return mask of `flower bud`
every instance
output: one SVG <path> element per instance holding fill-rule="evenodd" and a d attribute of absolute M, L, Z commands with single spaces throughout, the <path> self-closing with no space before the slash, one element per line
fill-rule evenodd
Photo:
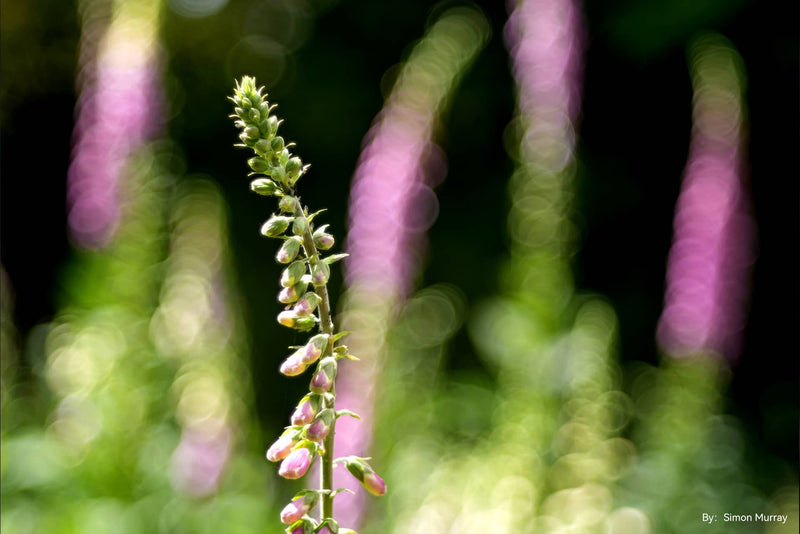
<path fill-rule="evenodd" d="M 275 441 L 269 448 L 266 453 L 266 457 L 269 461 L 276 462 L 282 460 L 288 456 L 293 447 L 299 442 L 290 435 L 284 434 Z"/>
<path fill-rule="evenodd" d="M 246 110 L 245 110 L 241 107 L 236 106 L 234 110 L 235 113 L 240 119 L 244 120 L 248 118 L 248 114 Z"/>
<path fill-rule="evenodd" d="M 272 139 L 271 144 L 271 148 L 273 152 L 278 153 L 282 152 L 285 146 L 285 143 L 283 137 L 277 136 Z"/>
<path fill-rule="evenodd" d="M 376 474 L 369 464 L 364 459 L 357 457 L 351 456 L 342 459 L 345 463 L 348 470 L 362 485 L 366 490 L 376 496 L 383 496 L 386 492 L 386 485 L 382 478 Z"/>
<path fill-rule="evenodd" d="M 282 325 L 290 328 L 294 328 L 297 318 L 296 313 L 292 310 L 286 310 L 279 313 L 277 318 L 278 322 Z"/>
<path fill-rule="evenodd" d="M 318 493 L 314 492 L 308 492 L 300 496 L 295 497 L 281 512 L 280 515 L 282 523 L 289 525 L 299 520 L 305 515 L 313 509 L 317 502 L 318 498 Z"/>
<path fill-rule="evenodd" d="M 307 316 L 312 314 L 321 300 L 321 298 L 316 293 L 310 292 L 306 292 L 303 296 L 295 305 L 293 309 L 298 316 Z"/>
<path fill-rule="evenodd" d="M 244 128 L 243 133 L 249 138 L 255 140 L 259 138 L 260 134 L 259 129 L 256 127 L 252 126 L 248 126 Z"/>
<path fill-rule="evenodd" d="M 271 154 L 270 143 L 265 139 L 259 139 L 254 143 L 253 148 L 256 152 L 256 153 L 265 158 Z"/>
<path fill-rule="evenodd" d="M 282 363 L 280 367 L 280 372 L 286 376 L 297 376 L 303 373 L 309 365 L 302 360 L 302 355 L 295 352 L 287 358 Z"/>
<path fill-rule="evenodd" d="M 288 162 L 290 155 L 288 149 L 284 148 L 279 154 L 278 158 L 281 166 L 285 168 Z"/>
<path fill-rule="evenodd" d="M 291 183 L 295 183 L 300 174 L 302 169 L 302 162 L 300 158 L 296 157 L 291 157 L 286 163 L 285 169 L 290 182 Z"/>
<path fill-rule="evenodd" d="M 255 140 L 250 138 L 243 132 L 238 135 L 241 142 L 247 146 L 250 147 L 254 146 L 254 145 L 256 141 Z"/>
<path fill-rule="evenodd" d="M 303 476 L 307 472 L 313 461 L 314 456 L 310 450 L 306 447 L 301 447 L 291 451 L 287 457 L 283 461 L 279 469 L 279 475 L 289 479 L 297 479 Z"/>
<path fill-rule="evenodd" d="M 335 359 L 331 357 L 325 357 L 320 363 L 310 383 L 309 389 L 315 393 L 324 393 L 330 390 L 333 385 L 337 370 L 337 363 Z"/>
<path fill-rule="evenodd" d="M 306 271 L 306 264 L 302 260 L 291 263 L 283 272 L 280 281 L 281 286 L 285 287 L 289 287 L 294 285 L 301 280 Z"/>
<path fill-rule="evenodd" d="M 249 120 L 253 122 L 259 122 L 261 118 L 259 110 L 255 108 L 251 108 L 249 111 Z"/>
<path fill-rule="evenodd" d="M 274 136 L 278 129 L 279 121 L 276 116 L 272 115 L 266 121 L 266 126 L 261 126 L 265 123 L 262 122 L 262 125 L 260 125 L 265 133 L 271 137 Z"/>
<path fill-rule="evenodd" d="M 328 264 L 323 261 L 317 261 L 312 267 L 312 283 L 316 286 L 320 286 L 326 284 L 330 276 L 330 268 Z"/>
<path fill-rule="evenodd" d="M 269 167 L 267 161 L 260 157 L 253 157 L 248 160 L 248 164 L 253 171 L 258 172 L 265 172 Z"/>
<path fill-rule="evenodd" d="M 283 196 L 279 202 L 279 208 L 282 212 L 289 213 L 294 212 L 296 204 L 296 199 L 291 196 Z"/>
<path fill-rule="evenodd" d="M 286 186 L 288 183 L 286 180 L 285 172 L 283 168 L 279 166 L 273 166 L 268 174 L 276 181 Z"/>
<path fill-rule="evenodd" d="M 291 416 L 291 424 L 295 426 L 301 426 L 306 425 L 312 422 L 319 411 L 321 400 L 319 395 L 309 394 L 302 399 Z"/>
<path fill-rule="evenodd" d="M 306 291 L 308 283 L 302 280 L 295 285 L 282 289 L 278 296 L 279 302 L 287 304 L 297 301 L 300 295 Z M 311 313 L 301 313 L 297 310 L 295 310 L 297 316 L 308 315 Z"/>
<path fill-rule="evenodd" d="M 277 261 L 284 264 L 292 262 L 297 256 L 300 249 L 301 239 L 296 236 L 285 240 L 283 244 L 276 255 Z M 281 219 L 291 220 L 291 218 L 285 217 Z"/>
<path fill-rule="evenodd" d="M 250 185 L 251 190 L 259 195 L 268 196 L 274 195 L 278 190 L 278 186 L 271 180 L 267 178 L 259 178 L 252 181 Z"/>
<path fill-rule="evenodd" d="M 309 226 L 307 218 L 305 216 L 295 217 L 293 225 L 292 230 L 295 235 L 301 235 L 305 233 Z"/>
<path fill-rule="evenodd" d="M 291 217 L 273 216 L 261 226 L 261 234 L 268 237 L 276 237 L 284 233 L 292 220 Z"/>
<path fill-rule="evenodd" d="M 326 409 L 318 414 L 306 431 L 306 439 L 317 442 L 322 442 L 329 433 L 331 425 L 335 418 L 335 412 L 331 409 Z"/>
<path fill-rule="evenodd" d="M 333 247 L 335 241 L 334 237 L 330 234 L 326 233 L 322 233 L 318 234 L 315 232 L 313 239 L 315 245 L 318 249 L 323 250 L 328 250 Z"/>
<path fill-rule="evenodd" d="M 316 325 L 317 321 L 315 316 L 302 316 L 295 319 L 293 328 L 302 331 L 307 331 L 311 329 Z"/>

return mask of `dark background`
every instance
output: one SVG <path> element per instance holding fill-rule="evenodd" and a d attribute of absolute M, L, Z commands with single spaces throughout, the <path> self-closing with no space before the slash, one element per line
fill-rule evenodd
<path fill-rule="evenodd" d="M 688 151 L 691 114 L 691 92 L 685 44 L 698 30 L 713 29 L 730 39 L 745 61 L 748 83 L 750 180 L 759 241 L 745 349 L 732 373 L 727 411 L 740 417 L 751 439 L 749 453 L 755 458 L 775 454 L 797 467 L 798 419 L 798 222 L 798 8 L 797 4 L 715 0 L 704 2 L 615 0 L 584 5 L 588 33 L 583 111 L 578 148 L 579 172 L 575 216 L 581 231 L 579 252 L 573 260 L 577 288 L 607 296 L 619 315 L 622 361 L 658 362 L 654 333 L 661 307 L 673 212 Z M 62 270 L 74 255 L 66 233 L 65 189 L 75 98 L 74 80 L 80 31 L 74 3 L 65 0 L 1 1 L 0 6 L 0 178 L 1 257 L 15 293 L 15 321 L 23 339 L 33 326 L 51 319 L 62 301 Z M 327 220 L 340 237 L 343 233 L 348 189 L 363 137 L 380 108 L 393 71 L 436 12 L 453 3 L 390 1 L 309 2 L 295 44 L 282 65 L 283 74 L 269 91 L 287 122 L 283 134 L 296 141 L 304 160 L 314 162 L 305 199 L 312 206 L 328 206 Z M 209 174 L 219 182 L 231 207 L 230 236 L 254 349 L 253 369 L 261 418 L 268 418 L 272 404 L 295 396 L 258 355 L 261 347 L 286 334 L 273 327 L 274 302 L 264 297 L 263 281 L 277 279 L 272 249 L 255 231 L 270 208 L 247 190 L 243 155 L 231 147 L 235 137 L 226 99 L 235 77 L 250 71 L 261 79 L 262 57 L 235 54 L 242 37 L 290 30 L 258 10 L 267 3 L 233 0 L 213 17 L 188 20 L 166 9 L 162 33 L 166 90 L 171 103 L 169 133 L 184 153 L 187 172 Z M 460 286 L 471 303 L 496 291 L 497 270 L 505 257 L 504 226 L 507 181 L 513 166 L 503 147 L 503 132 L 513 114 L 514 96 L 502 30 L 507 15 L 503 2 L 479 2 L 491 22 L 494 35 L 457 92 L 438 139 L 448 157 L 448 177 L 438 189 L 440 215 L 430 232 L 430 249 L 419 285 L 446 281 Z M 454 340 L 462 357 L 451 367 L 479 366 L 465 333 Z"/>

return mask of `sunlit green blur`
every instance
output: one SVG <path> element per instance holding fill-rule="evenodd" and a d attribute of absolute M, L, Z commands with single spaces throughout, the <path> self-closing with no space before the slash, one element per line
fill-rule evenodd
<path fill-rule="evenodd" d="M 278 513 L 302 484 L 317 485 L 315 478 L 285 481 L 263 456 L 306 389 L 308 376 L 289 380 L 277 371 L 287 347 L 306 340 L 277 329 L 279 274 L 273 243 L 260 238 L 258 226 L 276 208 L 269 200 L 248 194 L 246 168 L 225 115 L 233 78 L 254 74 L 280 105 L 283 128 L 313 166 L 300 193 L 311 209 L 323 209 L 339 251 L 352 256 L 331 268 L 337 325 L 353 332 L 344 341 L 361 362 L 342 361 L 336 388 L 343 407 L 359 412 L 364 420 L 341 418 L 337 440 L 353 438 L 346 453 L 366 455 L 389 487 L 386 496 L 375 500 L 350 479 L 359 496 L 339 493 L 336 508 L 360 518 L 360 534 L 634 534 L 793 533 L 800 528 L 797 476 L 790 457 L 768 450 L 766 434 L 794 435 L 796 402 L 766 397 L 743 400 L 733 391 L 738 369 L 714 350 L 672 351 L 651 328 L 637 335 L 652 342 L 652 354 L 623 353 L 622 337 L 637 325 L 625 321 L 621 303 L 584 281 L 593 265 L 580 258 L 585 218 L 641 199 L 598 178 L 636 171 L 636 188 L 655 181 L 630 153 L 602 172 L 602 157 L 584 148 L 581 123 L 625 144 L 631 124 L 597 126 L 598 108 L 607 106 L 592 86 L 582 87 L 575 56 L 583 52 L 590 78 L 625 79 L 620 71 L 599 72 L 608 43 L 634 41 L 626 53 L 643 57 L 671 46 L 672 57 L 646 59 L 684 85 L 685 94 L 631 85 L 612 89 L 653 108 L 685 109 L 685 123 L 669 161 L 647 162 L 673 170 L 670 194 L 677 192 L 691 132 L 728 144 L 747 136 L 748 82 L 764 92 L 764 79 L 749 78 L 735 41 L 708 32 L 693 40 L 679 22 L 703 16 L 674 0 L 639 8 L 585 4 L 587 35 L 560 26 L 565 11 L 531 0 L 454 7 L 451 2 L 340 2 L 336 0 L 89 0 L 31 3 L 3 0 L 2 124 L 6 137 L 32 127 L 35 155 L 3 176 L 4 210 L 17 183 L 34 184 L 33 217 L 70 212 L 57 186 L 68 174 L 35 167 L 68 158 L 71 126 L 89 106 L 82 91 L 93 83 L 83 57 L 123 71 L 152 68 L 153 93 L 142 100 L 158 112 L 154 138 L 124 155 L 116 184 L 120 218 L 112 239 L 99 250 L 70 249 L 54 271 L 52 314 L 41 313 L 32 329 L 14 323 L 29 297 L 19 259 L 5 252 L 0 269 L 0 532 L 14 534 L 194 534 L 283 532 Z M 374 167 L 378 187 L 361 197 L 347 190 L 361 162 L 388 146 L 395 159 Z M 19 238 L 32 265 L 57 234 L 67 249 L 67 217 L 60 226 Z M 525 66 L 514 62 L 515 38 L 527 39 L 547 68 L 532 68 L 533 85 L 524 89 Z M 786 523 L 702 522 L 703 514 L 786 514 Z M 542 7 L 537 28 L 516 34 L 505 22 L 522 5 Z M 661 278 L 670 240 L 644 223 L 638 237 L 661 242 L 655 269 Z M 603 253 L 614 270 L 639 259 L 620 250 L 645 246 L 629 242 Z M 677 294 L 658 286 L 634 312 L 662 307 Z M 667 35 L 646 35 L 653 14 L 668 3 Z M 369 237 L 370 271 L 355 250 L 358 220 Z M 128 127 L 111 102 L 95 102 L 107 125 Z M 713 307 L 713 320 L 738 334 L 749 328 L 746 315 L 728 321 Z M 741 356 L 752 367 L 774 365 L 766 347 Z M 666 126 L 648 116 L 633 136 L 649 137 Z M 400 199 L 404 210 L 375 209 L 377 199 Z M 720 284 L 743 305 L 748 290 Z M 711 205 L 725 207 L 740 199 L 710 195 Z M 375 149 L 381 128 L 399 135 Z M 22 216 L 13 220 L 14 233 L 34 227 Z M 686 293 L 707 303 L 689 275 Z M 405 163 L 409 189 L 394 182 Z M 581 94 L 586 94 L 587 117 L 579 113 Z M 63 103 L 48 103 L 55 86 Z M 16 155 L 3 146 L 4 166 Z M 773 316 L 758 327 L 772 331 Z M 749 268 L 753 254 L 737 258 Z M 42 38 L 33 47 L 25 33 Z"/>

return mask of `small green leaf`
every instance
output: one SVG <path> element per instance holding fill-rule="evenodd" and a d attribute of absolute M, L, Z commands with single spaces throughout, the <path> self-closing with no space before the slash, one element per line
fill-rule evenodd
<path fill-rule="evenodd" d="M 334 254 L 323 259 L 322 261 L 329 265 L 330 265 L 349 256 L 349 254 L 345 253 L 341 253 L 339 254 Z"/>
<path fill-rule="evenodd" d="M 361 420 L 361 417 L 356 413 L 349 410 L 344 409 L 336 412 L 337 419 L 342 416 L 347 415 L 356 419 Z"/>

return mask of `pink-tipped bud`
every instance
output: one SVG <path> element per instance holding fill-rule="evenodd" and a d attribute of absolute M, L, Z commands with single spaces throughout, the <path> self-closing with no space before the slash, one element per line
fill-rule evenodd
<path fill-rule="evenodd" d="M 317 370 L 312 378 L 309 388 L 313 393 L 324 393 L 330 390 L 333 385 L 337 369 L 337 363 L 335 359 L 331 357 L 325 357 L 320 363 Z"/>
<path fill-rule="evenodd" d="M 319 334 L 312 337 L 307 344 L 303 347 L 304 355 L 302 359 L 305 363 L 310 364 L 316 361 L 322 354 L 327 346 L 330 335 L 324 334 Z"/>
<path fill-rule="evenodd" d="M 282 287 L 290 287 L 298 283 L 306 272 L 306 264 L 302 261 L 295 261 L 288 266 L 282 273 L 280 283 Z"/>
<path fill-rule="evenodd" d="M 319 411 L 320 405 L 320 397 L 317 395 L 306 395 L 297 406 L 291 417 L 291 424 L 295 426 L 301 426 L 306 425 L 312 422 Z"/>
<path fill-rule="evenodd" d="M 386 492 L 386 485 L 383 479 L 373 471 L 365 473 L 362 483 L 363 487 L 372 494 L 376 496 L 383 496 Z"/>
<path fill-rule="evenodd" d="M 261 228 L 261 232 L 264 236 L 271 237 L 276 237 L 282 234 L 293 220 L 291 217 L 274 216 L 264 223 Z"/>
<path fill-rule="evenodd" d="M 362 485 L 367 491 L 376 496 L 383 496 L 386 492 L 386 485 L 382 478 L 378 475 L 364 459 L 357 457 L 351 456 L 342 459 L 345 463 L 348 470 Z"/>
<path fill-rule="evenodd" d="M 293 523 L 299 520 L 305 515 L 313 509 L 317 502 L 318 498 L 318 494 L 314 492 L 308 492 L 294 498 L 280 513 L 281 521 L 285 524 L 291 525 Z"/>
<path fill-rule="evenodd" d="M 321 250 L 328 250 L 333 246 L 335 242 L 334 237 L 326 232 L 327 225 L 324 225 L 315 230 L 313 234 L 313 240 L 316 247 Z"/>
<path fill-rule="evenodd" d="M 304 316 L 309 315 L 314 312 L 322 298 L 313 292 L 306 292 L 294 307 L 294 311 L 299 316 Z"/>
<path fill-rule="evenodd" d="M 276 462 L 284 459 L 289 455 L 293 447 L 297 444 L 297 440 L 293 439 L 290 435 L 281 435 L 269 448 L 266 453 L 266 457 L 269 461 Z"/>
<path fill-rule="evenodd" d="M 308 428 L 306 432 L 306 438 L 312 441 L 321 442 L 328 435 L 332 423 L 335 418 L 335 412 L 331 409 L 325 409 L 317 415 L 315 419 Z"/>
<path fill-rule="evenodd" d="M 297 376 L 303 373 L 308 368 L 308 364 L 304 363 L 301 356 L 297 351 L 287 358 L 282 363 L 280 367 L 280 372 L 286 376 Z"/>
<path fill-rule="evenodd" d="M 281 198 L 279 202 L 279 209 L 283 212 L 290 213 L 294 211 L 296 204 L 296 199 L 293 197 L 288 195 Z"/>
<path fill-rule="evenodd" d="M 286 264 L 292 262 L 297 256 L 299 252 L 301 244 L 301 238 L 297 236 L 293 236 L 293 237 L 286 239 L 276 255 L 276 260 L 280 263 Z"/>
<path fill-rule="evenodd" d="M 320 286 L 326 284 L 330 276 L 330 268 L 328 264 L 323 261 L 319 261 L 313 265 L 312 270 L 312 283 L 316 286 Z"/>
<path fill-rule="evenodd" d="M 298 479 L 305 475 L 311 465 L 314 457 L 311 451 L 307 447 L 302 447 L 292 451 L 283 461 L 279 469 L 279 475 L 288 479 Z"/>
<path fill-rule="evenodd" d="M 281 303 L 288 304 L 297 301 L 300 296 L 304 294 L 308 286 L 307 282 L 301 281 L 292 286 L 283 288 L 279 294 L 278 299 Z M 303 314 L 299 313 L 295 310 L 296 315 L 310 315 L 310 313 Z"/>

